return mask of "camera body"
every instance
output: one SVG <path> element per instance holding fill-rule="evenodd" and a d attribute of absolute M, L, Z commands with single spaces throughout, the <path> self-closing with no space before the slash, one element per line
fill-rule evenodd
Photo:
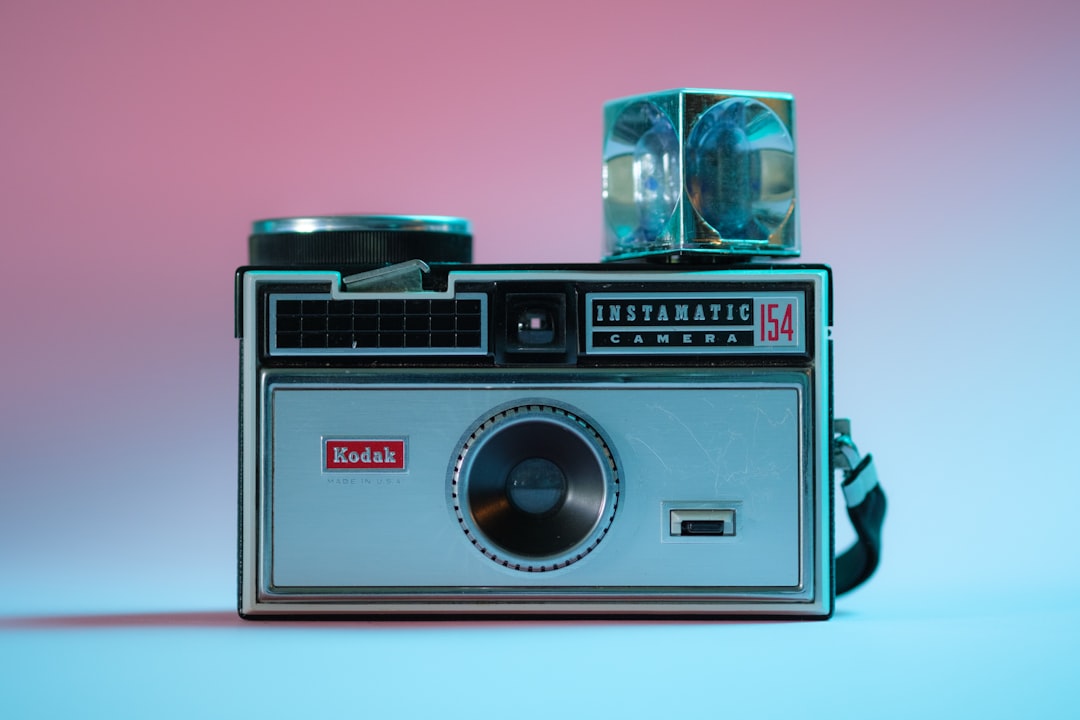
<path fill-rule="evenodd" d="M 385 288 L 383 272 L 352 275 L 326 268 L 240 269 L 237 284 L 242 386 L 240 613 L 247 617 L 309 615 L 662 615 L 828 617 L 833 604 L 830 438 L 830 274 L 824 266 L 755 264 L 719 265 L 604 264 L 569 267 L 432 264 L 414 289 Z"/>
<path fill-rule="evenodd" d="M 244 617 L 748 617 L 829 618 L 837 595 L 865 582 L 878 563 L 885 502 L 870 457 L 857 453 L 847 421 L 832 418 L 831 274 L 827 266 L 792 263 L 799 251 L 793 99 L 785 94 L 706 90 L 675 90 L 613 101 L 605 106 L 603 159 L 604 263 L 567 266 L 472 264 L 469 222 L 455 218 L 411 216 L 326 216 L 257 221 L 249 241 L 250 265 L 236 272 L 236 333 L 240 340 L 240 614 Z M 843 474 L 842 491 L 859 540 L 837 558 L 833 549 L 833 468 Z"/>

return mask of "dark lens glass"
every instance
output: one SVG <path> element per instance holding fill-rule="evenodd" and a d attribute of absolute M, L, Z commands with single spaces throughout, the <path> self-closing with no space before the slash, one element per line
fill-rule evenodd
<path fill-rule="evenodd" d="M 547 308 L 533 307 L 521 310 L 517 322 L 517 337 L 519 344 L 529 346 L 543 346 L 552 343 L 555 337 L 556 326 L 553 314 Z"/>
<path fill-rule="evenodd" d="M 506 488 L 509 499 L 516 508 L 532 515 L 543 515 L 557 510 L 566 497 L 566 477 L 558 465 L 545 458 L 534 457 L 524 460 L 516 465 L 509 473 Z"/>

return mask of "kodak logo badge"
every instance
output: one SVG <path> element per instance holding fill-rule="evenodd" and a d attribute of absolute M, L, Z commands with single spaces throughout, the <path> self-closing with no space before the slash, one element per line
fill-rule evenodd
<path fill-rule="evenodd" d="M 406 466 L 405 461 L 405 439 L 338 440 L 328 439 L 325 443 L 325 470 L 404 470 Z"/>

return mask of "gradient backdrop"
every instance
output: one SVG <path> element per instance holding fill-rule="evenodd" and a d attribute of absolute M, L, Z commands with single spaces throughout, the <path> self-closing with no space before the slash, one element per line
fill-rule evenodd
<path fill-rule="evenodd" d="M 878 716 L 924 713 L 1066 715 L 1067 684 L 1080 679 L 1080 554 L 1077 541 L 1080 376 L 1077 292 L 1080 143 L 1080 5 L 1070 0 L 854 2 L 323 2 L 8 2 L 0 5 L 0 609 L 0 715 L 53 715 L 75 708 L 124 715 L 265 713 L 330 705 L 402 714 L 671 716 L 681 703 L 722 713 L 841 715 L 872 706 Z M 682 86 L 785 90 L 797 96 L 803 257 L 835 270 L 836 410 L 852 418 L 859 447 L 874 452 L 890 502 L 883 566 L 870 585 L 840 602 L 840 616 L 826 624 L 614 624 L 269 627 L 234 624 L 236 344 L 232 336 L 233 269 L 244 264 L 248 224 L 258 217 L 345 212 L 452 214 L 473 220 L 477 261 L 587 262 L 599 259 L 601 107 L 606 98 Z"/>

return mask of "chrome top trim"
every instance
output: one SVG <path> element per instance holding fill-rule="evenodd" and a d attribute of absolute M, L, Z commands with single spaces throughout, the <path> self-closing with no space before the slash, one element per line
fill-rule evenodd
<path fill-rule="evenodd" d="M 257 220 L 252 225 L 252 234 L 309 233 L 331 231 L 417 231 L 463 234 L 471 234 L 471 223 L 467 219 L 445 216 L 399 215 L 329 215 L 323 216 L 288 217 Z"/>

